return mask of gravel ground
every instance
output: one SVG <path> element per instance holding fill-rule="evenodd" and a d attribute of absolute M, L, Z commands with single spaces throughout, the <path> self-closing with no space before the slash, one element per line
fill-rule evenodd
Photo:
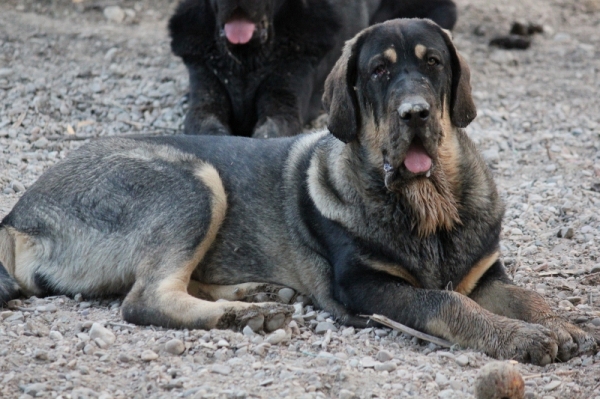
<path fill-rule="evenodd" d="M 473 398 L 473 385 L 480 367 L 492 359 L 470 350 L 446 350 L 386 329 L 355 330 L 332 324 L 328 314 L 299 305 L 291 327 L 268 336 L 220 331 L 182 331 L 138 327 L 122 322 L 119 311 L 120 300 L 91 301 L 61 297 L 16 301 L 10 309 L 0 309 L 0 397 L 98 398 L 177 397 L 200 398 L 404 398 Z M 467 129 L 490 163 L 507 206 L 502 247 L 505 261 L 517 283 L 544 294 L 559 314 L 600 335 L 600 0 L 569 1 L 565 0 L 506 0 L 496 7 L 485 0 L 458 0 L 461 14 L 454 42 L 471 64 L 472 82 L 480 116 Z M 165 25 L 175 3 L 167 0 L 113 1 L 65 0 L 3 0 L 0 4 L 0 218 L 6 214 L 21 194 L 42 172 L 90 137 L 138 133 L 173 134 L 181 127 L 186 105 L 187 74 L 181 62 L 170 54 Z M 527 398 L 600 398 L 600 354 L 544 367 L 517 365 L 525 377 Z M 536 36 L 530 50 L 508 51 L 489 48 L 487 42 L 496 34 L 507 33 L 512 21 L 523 19 L 545 25 L 545 34 Z M 104 9 L 117 3 L 121 8 Z"/>

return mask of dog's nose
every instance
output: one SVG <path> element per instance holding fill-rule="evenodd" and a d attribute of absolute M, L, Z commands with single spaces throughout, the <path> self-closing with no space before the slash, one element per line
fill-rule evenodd
<path fill-rule="evenodd" d="M 399 107 L 398 112 L 403 122 L 412 127 L 416 127 L 423 126 L 428 120 L 430 113 L 430 105 L 423 97 L 418 96 L 416 97 L 412 97 L 405 99 Z"/>

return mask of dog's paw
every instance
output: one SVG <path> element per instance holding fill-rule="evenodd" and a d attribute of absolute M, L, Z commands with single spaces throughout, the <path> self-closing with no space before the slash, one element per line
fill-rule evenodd
<path fill-rule="evenodd" d="M 510 320 L 510 322 L 502 323 L 497 340 L 494 344 L 490 351 L 485 351 L 491 356 L 501 359 L 509 359 L 516 360 L 523 363 L 532 363 L 540 366 L 544 366 L 552 362 L 556 357 L 559 348 L 557 336 L 554 332 L 543 326 L 536 324 L 532 324 L 517 320 Z"/>
<path fill-rule="evenodd" d="M 557 358 L 561 361 L 567 361 L 576 356 L 587 354 L 594 354 L 599 350 L 595 338 L 578 327 L 558 317 L 551 317 L 539 323 L 555 333 L 557 337 L 558 347 L 558 351 Z"/>
<path fill-rule="evenodd" d="M 254 304 L 243 304 L 248 306 L 240 307 L 230 308 L 220 317 L 217 328 L 226 329 L 242 330 L 246 326 L 250 327 L 254 332 L 263 331 L 270 332 L 281 328 L 289 323 L 294 310 L 293 306 L 274 303 L 256 303 Z"/>

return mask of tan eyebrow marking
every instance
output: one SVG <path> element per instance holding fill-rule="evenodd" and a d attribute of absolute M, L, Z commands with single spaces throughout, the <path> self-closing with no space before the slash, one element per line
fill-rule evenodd
<path fill-rule="evenodd" d="M 424 45 L 420 44 L 417 44 L 415 47 L 415 54 L 419 59 L 423 59 L 424 58 L 427 51 L 427 49 Z"/>
<path fill-rule="evenodd" d="M 386 58 L 392 63 L 396 63 L 397 59 L 397 54 L 394 48 L 387 48 L 389 49 L 385 50 L 383 54 L 385 58 Z"/>

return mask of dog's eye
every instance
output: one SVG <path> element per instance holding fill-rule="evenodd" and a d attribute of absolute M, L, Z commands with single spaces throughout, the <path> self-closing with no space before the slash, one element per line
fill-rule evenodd
<path fill-rule="evenodd" d="M 427 64 L 430 66 L 436 66 L 440 64 L 440 60 L 437 57 L 433 56 L 429 56 L 427 59 Z"/>
<path fill-rule="evenodd" d="M 372 78 L 376 79 L 386 74 L 387 73 L 387 69 L 385 65 L 381 64 L 374 68 L 372 72 Z"/>

